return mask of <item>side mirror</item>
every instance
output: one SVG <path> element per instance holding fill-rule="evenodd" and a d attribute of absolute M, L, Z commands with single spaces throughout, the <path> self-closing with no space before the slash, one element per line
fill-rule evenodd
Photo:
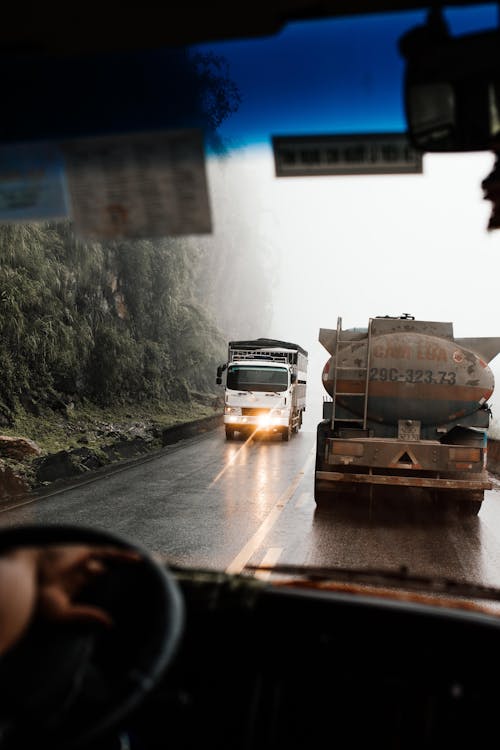
<path fill-rule="evenodd" d="M 297 375 L 295 373 L 291 373 L 291 384 L 295 384 L 297 380 Z"/>
<path fill-rule="evenodd" d="M 221 386 L 222 382 L 222 374 L 227 368 L 227 364 L 224 364 L 217 367 L 216 384 Z"/>
<path fill-rule="evenodd" d="M 406 59 L 404 86 L 404 99 L 409 141 L 414 148 L 422 152 L 447 152 L 491 150 L 500 136 L 500 32 L 495 30 L 454 37 L 450 35 L 440 11 L 430 11 L 426 24 L 410 30 L 399 41 L 400 52 Z"/>

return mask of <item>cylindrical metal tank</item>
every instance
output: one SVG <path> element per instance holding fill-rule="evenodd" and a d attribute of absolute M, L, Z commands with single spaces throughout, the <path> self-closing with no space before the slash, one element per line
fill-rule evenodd
<path fill-rule="evenodd" d="M 335 386 L 335 359 L 333 354 L 324 366 L 322 377 L 323 385 L 330 396 L 335 396 L 337 403 L 361 418 L 364 414 L 366 383 L 368 387 L 367 416 L 369 420 L 395 425 L 400 419 L 420 420 L 422 424 L 437 425 L 453 421 L 474 413 L 484 405 L 494 391 L 494 376 L 489 366 L 479 355 L 450 339 L 414 332 L 394 332 L 372 337 L 369 360 L 367 364 L 367 339 L 345 342 L 338 351 L 337 382 Z"/>

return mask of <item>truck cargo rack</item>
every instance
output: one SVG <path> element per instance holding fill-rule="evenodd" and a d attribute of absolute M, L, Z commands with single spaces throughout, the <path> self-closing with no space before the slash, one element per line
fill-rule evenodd
<path fill-rule="evenodd" d="M 240 350 L 231 350 L 230 353 L 229 361 L 252 359 L 250 360 L 260 359 L 270 361 L 275 361 L 287 363 L 290 362 L 290 358 L 288 354 L 284 352 L 273 352 L 262 350 Z"/>

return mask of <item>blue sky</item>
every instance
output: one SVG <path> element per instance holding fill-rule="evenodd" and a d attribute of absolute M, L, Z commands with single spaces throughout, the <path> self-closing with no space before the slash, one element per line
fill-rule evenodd
<path fill-rule="evenodd" d="M 405 130 L 402 91 L 404 62 L 398 50 L 398 39 L 407 30 L 425 21 L 426 13 L 420 11 L 291 23 L 278 34 L 267 37 L 202 45 L 196 48 L 202 52 L 211 51 L 228 59 L 231 78 L 237 83 L 242 95 L 242 103 L 238 112 L 224 123 L 220 133 L 234 147 L 256 143 L 268 142 L 273 134 L 341 133 L 399 131 Z M 494 3 L 470 8 L 449 10 L 445 15 L 452 35 L 483 30 L 497 25 L 497 8 Z"/>

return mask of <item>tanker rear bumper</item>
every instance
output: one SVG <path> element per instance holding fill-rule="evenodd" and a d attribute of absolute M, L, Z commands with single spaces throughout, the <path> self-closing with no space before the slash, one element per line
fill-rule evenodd
<path fill-rule="evenodd" d="M 440 478 L 416 476 L 406 476 L 327 471 L 317 470 L 315 476 L 317 482 L 360 484 L 424 488 L 465 490 L 478 491 L 491 489 L 493 485 L 487 478 L 467 479 Z"/>

